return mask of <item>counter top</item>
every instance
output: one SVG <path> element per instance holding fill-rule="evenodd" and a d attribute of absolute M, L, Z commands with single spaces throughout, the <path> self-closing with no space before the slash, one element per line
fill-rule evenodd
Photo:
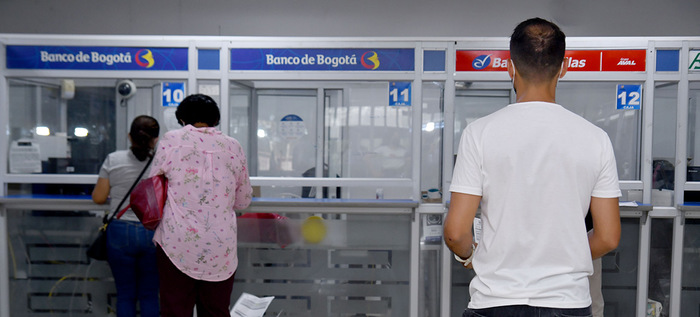
<path fill-rule="evenodd" d="M 255 212 L 260 209 L 279 207 L 303 208 L 320 207 L 355 208 L 415 208 L 419 206 L 419 201 L 396 199 L 324 199 L 302 198 L 256 198 L 252 199 L 251 206 L 241 211 Z M 69 208 L 72 210 L 109 210 L 109 204 L 98 205 L 94 203 L 89 195 L 12 195 L 0 197 L 0 203 L 9 209 L 17 208 L 28 209 L 57 210 L 65 210 Z"/>

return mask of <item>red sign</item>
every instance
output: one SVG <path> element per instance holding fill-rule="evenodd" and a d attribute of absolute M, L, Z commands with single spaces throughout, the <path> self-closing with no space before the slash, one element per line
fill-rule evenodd
<path fill-rule="evenodd" d="M 565 55 L 568 59 L 568 71 L 595 71 L 593 72 L 601 71 L 605 72 L 612 71 L 622 71 L 626 72 L 637 71 L 641 72 L 645 71 L 646 50 L 567 50 Z M 499 71 L 507 71 L 507 66 L 510 55 L 509 51 L 500 50 L 494 51 L 489 51 L 485 50 L 477 51 L 458 50 L 456 53 L 456 71 L 486 71 L 490 72 Z"/>
<path fill-rule="evenodd" d="M 510 56 L 510 52 L 506 50 L 498 51 L 476 51 L 458 50 L 456 53 L 456 71 L 507 71 L 507 66 Z"/>
<path fill-rule="evenodd" d="M 565 55 L 568 59 L 568 71 L 600 71 L 601 59 L 601 51 L 576 50 L 578 51 L 566 51 Z"/>
<path fill-rule="evenodd" d="M 602 71 L 623 71 L 644 72 L 646 68 L 646 50 L 610 50 L 608 51 L 603 51 L 602 60 Z"/>

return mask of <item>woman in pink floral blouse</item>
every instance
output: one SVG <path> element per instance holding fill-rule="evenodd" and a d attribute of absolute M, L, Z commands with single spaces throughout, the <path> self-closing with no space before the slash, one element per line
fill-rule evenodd
<path fill-rule="evenodd" d="M 250 204 L 252 193 L 245 155 L 238 141 L 213 128 L 219 124 L 220 113 L 216 102 L 208 96 L 199 94 L 189 96 L 182 101 L 176 110 L 176 118 L 183 127 L 177 130 L 167 132 L 159 142 L 150 175 L 164 174 L 168 179 L 168 195 L 162 220 L 155 233 L 153 240 L 158 246 L 158 265 L 160 280 L 161 316 L 192 316 L 195 303 L 197 308 L 197 316 L 230 316 L 229 307 L 234 275 L 238 265 L 237 248 L 237 221 L 235 211 L 246 208 Z"/>

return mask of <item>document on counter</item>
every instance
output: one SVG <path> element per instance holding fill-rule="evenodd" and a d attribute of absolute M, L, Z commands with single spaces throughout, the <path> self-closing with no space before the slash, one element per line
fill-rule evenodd
<path fill-rule="evenodd" d="M 619 204 L 619 206 L 636 207 L 638 206 L 637 202 L 633 201 L 620 201 Z"/>
<path fill-rule="evenodd" d="M 274 296 L 266 297 L 261 298 L 245 292 L 239 297 L 234 306 L 231 310 L 231 317 L 262 317 L 266 311 L 268 307 L 274 298 Z"/>

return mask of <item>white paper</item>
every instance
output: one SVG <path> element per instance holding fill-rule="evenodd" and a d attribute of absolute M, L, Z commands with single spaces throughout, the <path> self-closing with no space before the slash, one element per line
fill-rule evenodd
<path fill-rule="evenodd" d="M 38 145 L 28 141 L 19 142 L 15 140 L 10 147 L 9 158 L 9 167 L 10 173 L 41 173 L 42 171 L 40 149 Z"/>
<path fill-rule="evenodd" d="M 626 201 L 620 201 L 619 204 L 619 206 L 627 206 L 632 207 L 636 207 L 639 205 L 634 201 L 630 201 L 624 202 Z"/>
<path fill-rule="evenodd" d="M 262 317 L 266 311 L 268 307 L 274 298 L 274 296 L 266 297 L 261 298 L 244 292 L 239 298 L 236 302 L 230 313 L 232 317 Z"/>
<path fill-rule="evenodd" d="M 474 243 L 480 243 L 480 242 L 482 235 L 482 223 L 480 218 L 474 218 L 473 226 L 474 236 Z"/>

